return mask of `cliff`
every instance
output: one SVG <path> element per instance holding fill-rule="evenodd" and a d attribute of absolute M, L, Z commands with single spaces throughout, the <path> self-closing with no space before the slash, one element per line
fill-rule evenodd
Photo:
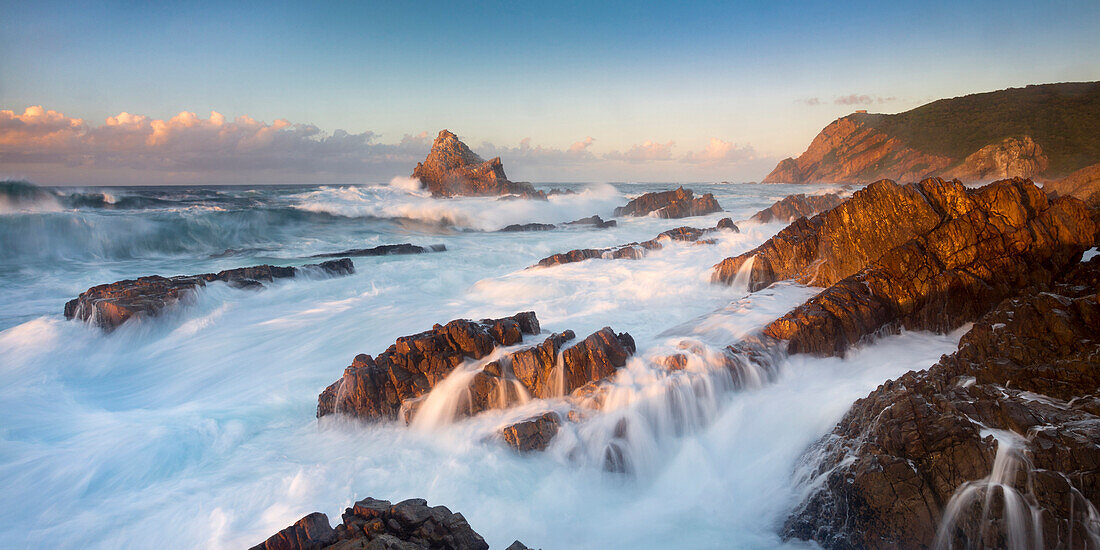
<path fill-rule="evenodd" d="M 763 183 L 846 183 L 863 184 L 882 179 L 915 181 L 934 176 L 980 181 L 1017 177 L 1060 177 L 1100 161 L 1100 135 L 1094 131 L 1100 124 L 1100 82 L 1037 85 L 940 100 L 900 114 L 879 114 L 857 113 L 840 118 L 824 128 L 800 157 L 782 160 Z"/>

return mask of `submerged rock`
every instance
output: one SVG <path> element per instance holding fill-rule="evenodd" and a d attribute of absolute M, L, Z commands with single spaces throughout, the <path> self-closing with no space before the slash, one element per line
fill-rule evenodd
<path fill-rule="evenodd" d="M 500 430 L 501 437 L 508 446 L 519 452 L 543 451 L 547 448 L 560 427 L 562 418 L 555 412 L 549 412 L 506 426 Z"/>
<path fill-rule="evenodd" d="M 608 228 L 617 226 L 617 222 L 614 220 L 603 220 L 599 215 L 594 215 L 589 217 L 575 220 L 570 222 L 566 222 L 566 225 L 589 225 L 598 228 Z"/>
<path fill-rule="evenodd" d="M 258 288 L 275 279 L 295 277 L 305 272 L 314 271 L 330 275 L 345 275 L 355 272 L 351 259 L 344 258 L 298 267 L 284 267 L 265 265 L 226 270 L 216 273 L 170 277 L 148 276 L 101 285 L 90 288 L 64 305 L 64 316 L 68 319 L 74 318 L 93 323 L 109 332 L 134 316 L 154 316 L 160 313 L 164 308 L 177 302 L 199 287 L 205 286 L 207 282 L 221 281 L 238 288 Z"/>
<path fill-rule="evenodd" d="M 845 200 L 835 193 L 819 195 L 798 194 L 790 195 L 775 203 L 770 207 L 755 214 L 749 219 L 760 223 L 778 222 L 790 222 L 802 217 L 807 217 L 835 207 Z"/>
<path fill-rule="evenodd" d="M 486 161 L 474 153 L 452 133 L 447 130 L 441 130 L 434 142 L 431 150 L 425 161 L 417 165 L 411 177 L 418 179 L 433 195 L 442 197 L 467 196 L 517 195 L 526 198 L 536 198 L 545 199 L 545 194 L 535 190 L 529 183 L 509 181 L 505 174 L 499 157 Z"/>
<path fill-rule="evenodd" d="M 707 214 L 723 210 L 711 193 L 707 193 L 701 197 L 695 198 L 691 190 L 686 190 L 682 186 L 674 190 L 661 192 L 647 193 L 630 201 L 626 206 L 615 208 L 614 216 L 645 216 L 654 211 L 659 218 L 680 218 Z"/>
<path fill-rule="evenodd" d="M 446 246 L 442 244 L 431 245 L 424 247 L 407 243 L 391 245 L 382 245 L 370 248 L 360 249 L 351 249 L 340 252 L 316 254 L 312 256 L 316 258 L 327 257 L 345 257 L 378 256 L 409 254 L 418 254 L 430 252 L 441 252 L 446 250 Z"/>
<path fill-rule="evenodd" d="M 803 458 L 802 477 L 810 490 L 783 527 L 783 537 L 813 539 L 827 548 L 931 548 L 938 541 L 958 548 L 1019 546 L 1057 548 L 1090 547 L 1100 536 L 1094 502 L 1100 502 L 1100 373 L 1096 358 L 1100 356 L 1100 257 L 1074 268 L 1053 286 L 1039 285 L 1002 303 L 981 318 L 961 340 L 958 351 L 925 371 L 910 373 L 886 383 L 856 403 L 829 435 L 821 439 Z"/>
<path fill-rule="evenodd" d="M 1006 180 L 955 196 L 950 204 L 958 212 L 928 232 L 890 250 L 859 271 L 840 280 L 798 308 L 765 327 L 764 334 L 788 341 L 790 353 L 841 354 L 851 345 L 881 329 L 899 327 L 945 332 L 977 318 L 1003 299 L 1030 285 L 1045 285 L 1079 261 L 1082 252 L 1092 245 L 1095 228 L 1083 203 L 1072 198 L 1049 200 L 1030 180 Z"/>
<path fill-rule="evenodd" d="M 646 251 L 663 248 L 664 244 L 668 241 L 694 242 L 698 244 L 714 244 L 715 240 L 701 238 L 720 229 L 736 232 L 740 231 L 730 218 L 722 218 L 715 228 L 702 229 L 683 226 L 662 232 L 656 238 L 639 243 L 636 242 L 609 248 L 593 249 L 577 249 L 549 256 L 539 261 L 536 266 L 547 267 L 598 258 L 615 259 L 639 259 L 644 257 Z"/>
<path fill-rule="evenodd" d="M 333 530 L 326 515 L 316 512 L 309 515 L 250 550 L 430 550 L 487 550 L 489 546 L 480 535 L 472 529 L 462 514 L 452 512 L 444 506 L 429 507 L 424 499 L 410 499 L 394 504 L 389 501 L 367 498 L 355 503 L 342 514 L 342 522 Z"/>

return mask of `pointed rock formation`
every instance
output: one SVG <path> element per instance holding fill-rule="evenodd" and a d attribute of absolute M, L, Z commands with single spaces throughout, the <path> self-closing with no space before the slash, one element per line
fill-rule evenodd
<path fill-rule="evenodd" d="M 528 183 L 510 181 L 505 174 L 499 157 L 486 161 L 472 151 L 452 133 L 447 130 L 441 130 L 434 142 L 431 150 L 425 161 L 417 164 L 411 177 L 418 179 L 433 195 L 438 197 L 516 195 L 528 198 L 538 198 L 545 199 L 545 194 L 536 190 Z"/>

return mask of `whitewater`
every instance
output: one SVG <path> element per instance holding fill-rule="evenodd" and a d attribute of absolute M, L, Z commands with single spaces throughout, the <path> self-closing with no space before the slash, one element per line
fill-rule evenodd
<path fill-rule="evenodd" d="M 752 334 L 820 290 L 786 282 L 749 295 L 744 287 L 709 284 L 713 264 L 759 245 L 786 225 L 745 222 L 752 214 L 791 193 L 838 191 L 825 186 L 691 184 L 696 194 L 713 193 L 726 212 L 684 219 L 618 218 L 614 229 L 573 226 L 537 232 L 497 232 L 508 224 L 564 222 L 597 214 L 609 220 L 615 207 L 644 192 L 671 189 L 675 184 L 550 184 L 537 186 L 577 191 L 536 201 L 477 198 L 434 199 L 401 178 L 386 185 L 326 186 L 43 188 L 8 192 L 0 202 L 0 454 L 0 538 L 13 548 L 248 548 L 312 511 L 323 511 L 336 523 L 344 507 L 367 496 L 395 501 L 417 497 L 462 513 L 494 549 L 518 540 L 537 548 L 775 548 L 789 546 L 775 534 L 800 495 L 794 474 L 800 455 L 839 420 L 852 403 L 888 379 L 929 366 L 956 348 L 960 334 L 908 332 L 884 337 L 839 359 L 776 355 L 768 365 L 748 367 L 735 378 L 707 361 L 708 356 Z M 487 437 L 504 424 L 547 410 L 565 410 L 562 402 L 534 400 L 516 408 L 455 420 L 442 396 L 411 427 L 315 417 L 318 395 L 360 353 L 379 354 L 396 339 L 457 318 L 502 317 L 534 310 L 546 334 L 571 329 L 582 337 L 605 326 L 633 335 L 639 351 L 617 375 L 606 408 L 579 425 L 566 424 L 547 452 L 519 455 Z M 110 334 L 61 316 L 63 304 L 91 286 L 137 276 L 200 273 L 260 264 L 302 265 L 314 254 L 405 242 L 425 246 L 444 243 L 446 252 L 354 259 L 356 274 L 338 278 L 308 277 L 277 282 L 257 293 L 213 283 L 159 317 L 128 322 Z M 672 243 L 637 260 L 592 260 L 549 268 L 527 269 L 549 254 L 647 240 L 675 226 L 712 227 L 724 216 L 736 221 L 742 232 L 717 232 L 715 245 Z M 630 474 L 604 472 L 602 453 L 624 418 L 630 428 L 624 450 Z M 677 350 L 685 340 L 696 350 L 684 372 L 654 368 L 651 358 Z"/>

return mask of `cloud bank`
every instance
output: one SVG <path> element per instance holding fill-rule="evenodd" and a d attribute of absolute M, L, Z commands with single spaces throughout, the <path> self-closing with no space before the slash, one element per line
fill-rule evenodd
<path fill-rule="evenodd" d="M 0 171 L 7 175 L 30 175 L 46 183 L 183 183 L 385 181 L 396 175 L 406 175 L 429 152 L 431 140 L 427 132 L 405 136 L 395 143 L 383 143 L 375 132 L 350 133 L 343 130 L 326 132 L 311 124 L 302 124 L 280 119 L 267 123 L 243 115 L 231 120 L 214 110 L 205 118 L 187 110 L 165 120 L 125 112 L 109 117 L 100 126 L 35 105 L 20 112 L 0 109 Z M 485 158 L 501 156 L 511 177 L 541 181 L 640 180 L 639 174 L 673 181 L 687 179 L 729 179 L 732 171 L 763 159 L 750 147 L 712 137 L 702 150 L 677 152 L 675 142 L 647 140 L 624 149 L 595 153 L 596 139 L 588 135 L 563 149 L 533 144 L 528 137 L 514 147 L 484 142 L 474 150 Z"/>

